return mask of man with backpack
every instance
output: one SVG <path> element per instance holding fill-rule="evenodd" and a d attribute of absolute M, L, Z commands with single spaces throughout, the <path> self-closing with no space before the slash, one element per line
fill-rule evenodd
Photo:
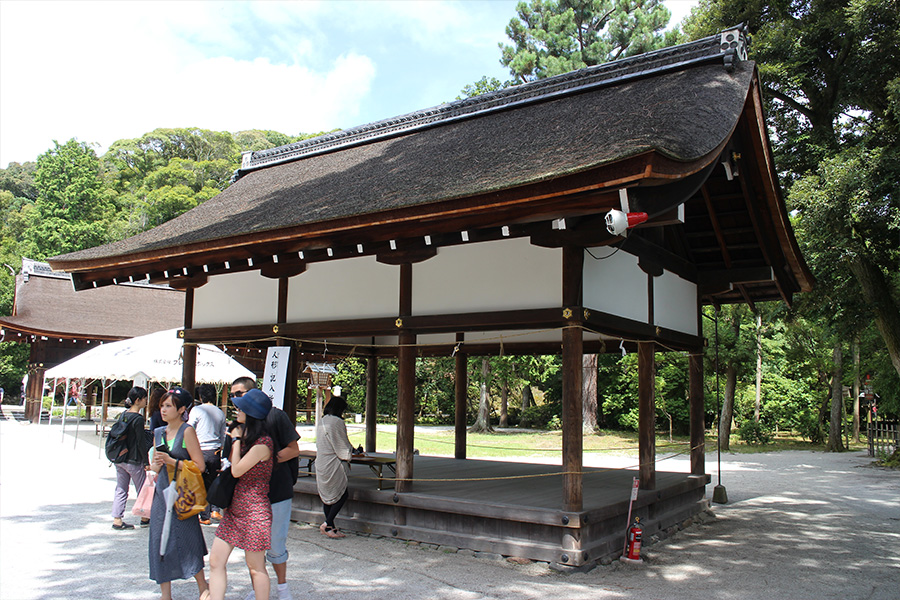
<path fill-rule="evenodd" d="M 116 467 L 117 479 L 112 512 L 113 522 L 112 529 L 123 530 L 133 529 L 134 525 L 123 522 L 124 511 L 128 496 L 128 485 L 131 480 L 138 495 L 145 481 L 145 469 L 149 465 L 147 436 L 144 431 L 144 419 L 139 411 L 147 405 L 148 394 L 144 388 L 134 387 L 129 392 L 125 402 L 126 410 L 111 428 L 105 445 L 107 457 Z M 149 519 L 141 519 L 141 527 L 149 525 Z"/>
<path fill-rule="evenodd" d="M 205 463 L 203 476 L 204 484 L 208 490 L 221 468 L 221 450 L 225 435 L 225 414 L 216 405 L 216 391 L 215 386 L 208 384 L 202 384 L 197 388 L 195 396 L 200 399 L 201 404 L 195 406 L 190 410 L 188 422 L 196 431 Z M 213 511 L 221 518 L 218 514 L 218 508 L 209 504 L 200 515 L 200 523 L 204 525 L 210 525 Z"/>

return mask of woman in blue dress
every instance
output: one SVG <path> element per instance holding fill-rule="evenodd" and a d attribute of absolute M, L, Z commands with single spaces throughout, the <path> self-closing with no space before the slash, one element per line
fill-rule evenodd
<path fill-rule="evenodd" d="M 180 460 L 191 460 L 198 465 L 204 465 L 203 456 L 196 433 L 184 420 L 187 408 L 193 405 L 193 398 L 185 389 L 176 387 L 170 390 L 163 396 L 160 407 L 162 418 L 168 424 L 153 431 L 156 450 L 151 467 L 158 475 L 151 513 L 149 544 L 149 576 L 161 586 L 161 600 L 171 600 L 171 582 L 176 579 L 196 579 L 201 600 L 208 597 L 208 587 L 204 571 L 204 557 L 208 553 L 197 514 L 182 521 L 173 514 L 170 520 L 169 536 L 163 556 L 159 555 L 166 510 L 163 492 L 170 484 Z"/>

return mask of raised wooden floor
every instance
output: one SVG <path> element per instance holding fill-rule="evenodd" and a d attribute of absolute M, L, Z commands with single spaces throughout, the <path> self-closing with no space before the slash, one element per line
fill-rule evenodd
<path fill-rule="evenodd" d="M 351 470 L 348 501 L 335 523 L 342 529 L 368 533 L 578 566 L 621 553 L 632 484 L 637 470 L 584 468 L 584 511 L 564 512 L 560 466 L 514 462 L 415 456 L 413 491 L 404 493 L 376 489 L 376 480 L 367 468 L 355 465 Z M 655 490 L 640 490 L 633 514 L 641 518 L 645 537 L 676 524 L 706 508 L 705 489 L 709 477 L 657 471 Z M 323 517 L 314 477 L 300 477 L 295 488 L 293 515 L 295 520 L 320 523 Z"/>

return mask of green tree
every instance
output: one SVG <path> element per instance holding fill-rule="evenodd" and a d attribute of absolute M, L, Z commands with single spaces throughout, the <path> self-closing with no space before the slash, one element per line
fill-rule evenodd
<path fill-rule="evenodd" d="M 38 157 L 35 178 L 37 197 L 33 211 L 24 211 L 23 215 L 27 219 L 23 233 L 23 243 L 31 257 L 41 260 L 54 255 L 96 246 L 108 241 L 108 228 L 113 209 L 110 192 L 104 189 L 100 162 L 93 149 L 88 144 L 72 139 L 62 145 L 54 140 L 54 147 Z"/>
<path fill-rule="evenodd" d="M 660 48 L 675 42 L 678 32 L 667 35 L 662 33 L 672 15 L 660 0 L 531 0 L 530 4 L 521 1 L 516 7 L 517 17 L 512 19 L 505 30 L 513 45 L 500 44 L 502 64 L 510 69 L 510 73 L 518 83 L 552 76 Z"/>

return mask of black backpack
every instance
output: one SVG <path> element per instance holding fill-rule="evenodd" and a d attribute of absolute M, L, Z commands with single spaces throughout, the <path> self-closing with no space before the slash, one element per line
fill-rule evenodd
<path fill-rule="evenodd" d="M 113 463 L 121 463 L 126 461 L 128 456 L 128 434 L 130 427 L 128 421 L 125 417 L 126 413 L 123 413 L 110 429 L 105 446 L 106 455 L 109 461 Z"/>

